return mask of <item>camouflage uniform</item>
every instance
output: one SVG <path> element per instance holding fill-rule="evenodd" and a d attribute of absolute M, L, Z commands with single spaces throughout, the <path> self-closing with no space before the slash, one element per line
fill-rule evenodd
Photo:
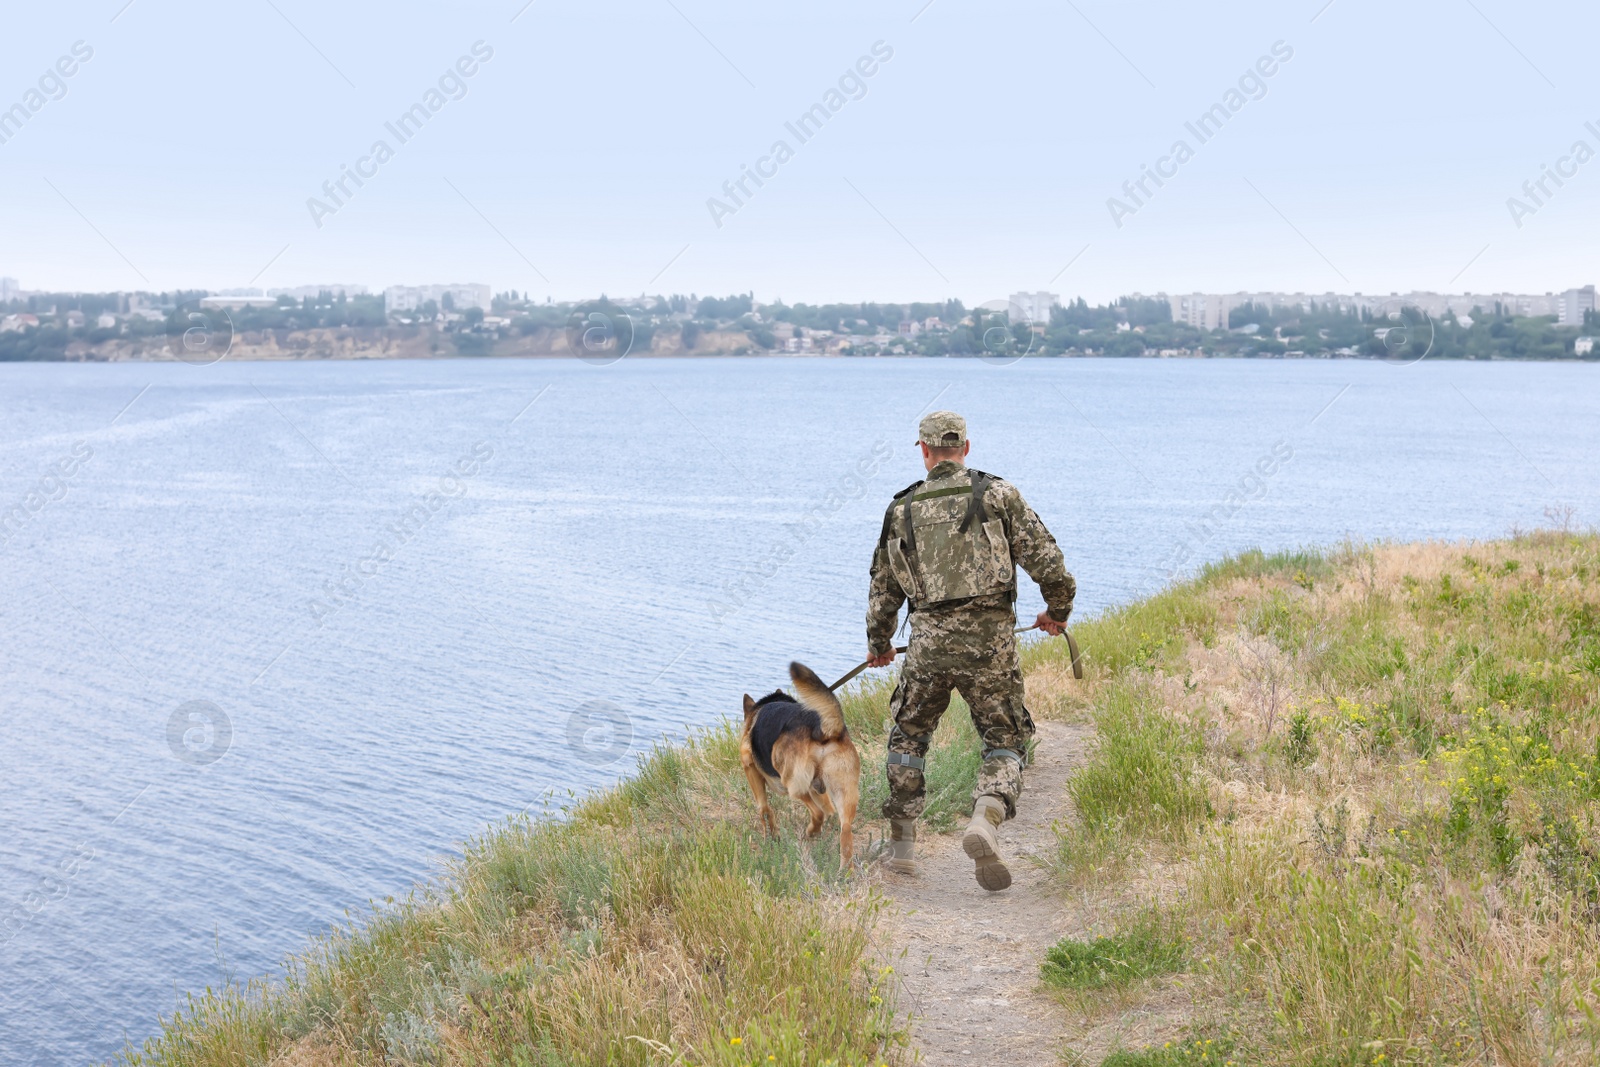
<path fill-rule="evenodd" d="M 888 744 L 890 795 L 882 811 L 887 819 L 917 818 L 923 810 L 925 785 L 920 765 L 954 689 L 961 691 L 985 749 L 973 800 L 989 794 L 1002 800 L 1010 819 L 1022 788 L 1022 756 L 1035 728 L 1024 702 L 1024 688 L 1015 634 L 1016 563 L 1039 584 L 1052 619 L 1067 621 L 1076 589 L 1055 540 L 1014 486 L 950 460 L 935 464 L 926 480 L 905 489 L 888 508 L 872 562 L 867 623 L 869 650 L 877 655 L 890 651 L 900 605 L 910 600 L 911 639 L 890 708 L 894 723 Z M 981 500 L 979 556 L 973 565 L 971 546 L 964 548 L 966 564 L 941 567 L 940 553 L 955 554 L 955 522 L 973 505 L 971 485 L 975 476 L 986 481 Z M 904 509 L 908 493 L 919 507 L 911 565 L 907 564 Z M 987 573 L 962 575 L 962 567 Z M 929 517 L 948 521 L 921 525 Z M 976 589 L 978 594 L 949 597 Z"/>

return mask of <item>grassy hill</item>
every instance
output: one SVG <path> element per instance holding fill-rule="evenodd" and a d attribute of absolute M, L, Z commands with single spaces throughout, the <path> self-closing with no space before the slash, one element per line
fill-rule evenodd
<path fill-rule="evenodd" d="M 1594 1064 L 1600 1060 L 1600 538 L 1547 531 L 1494 543 L 1401 545 L 1265 557 L 1255 552 L 1207 569 L 1202 577 L 1100 620 L 1092 630 L 1099 671 L 1082 704 L 1100 736 L 1096 757 L 1068 783 L 1080 821 L 1063 833 L 1059 862 L 1063 890 L 1116 916 L 1100 944 L 1067 942 L 1055 949 L 1043 977 L 1061 988 L 1068 1032 L 1087 1047 L 1122 1047 L 1107 1067 L 1177 1064 Z M 1154 1032 L 1115 1032 L 1115 1019 L 1144 1007 L 1166 1023 Z"/>
<path fill-rule="evenodd" d="M 1545 530 L 1490 544 L 1365 546 L 1271 556 L 1249 552 L 1155 596 L 1073 628 L 1089 657 L 1088 678 L 1072 682 L 1061 642 L 1037 642 L 1024 655 L 1035 717 L 1091 720 L 1097 748 L 1066 785 L 1076 817 L 1062 828 L 1050 891 L 1105 929 L 1041 958 L 1041 982 L 1060 993 L 1056 1043 L 1068 1062 L 1134 1067 L 1180 1064 L 1594 1064 L 1600 1027 L 1600 537 Z M 438 882 L 320 942 L 293 963 L 287 982 L 199 993 L 127 1062 L 140 1065 L 551 1064 L 910 1064 L 914 1054 L 904 1006 L 896 1006 L 895 950 L 879 936 L 873 866 L 841 873 L 834 843 L 758 836 L 730 721 L 681 747 L 657 750 L 628 782 L 578 803 L 562 821 L 515 820 L 484 834 Z M 964 814 L 978 747 L 959 705 L 941 727 L 930 763 L 930 823 L 947 828 Z M 846 711 L 865 758 L 859 853 L 876 849 L 886 681 L 855 690 Z"/>

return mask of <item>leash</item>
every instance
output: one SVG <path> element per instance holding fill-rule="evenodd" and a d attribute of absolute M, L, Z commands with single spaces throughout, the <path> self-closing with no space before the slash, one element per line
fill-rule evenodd
<path fill-rule="evenodd" d="M 1062 636 L 1066 639 L 1070 654 L 1073 677 L 1080 680 L 1084 677 L 1081 655 L 1076 642 L 1068 630 L 1062 630 Z M 828 687 L 830 691 L 835 691 L 859 675 L 868 668 L 868 661 L 864 661 Z M 1015 629 L 1013 634 L 1020 634 L 1039 628 L 1037 623 L 1032 625 Z M 897 655 L 907 652 L 908 646 L 896 646 L 894 650 Z"/>

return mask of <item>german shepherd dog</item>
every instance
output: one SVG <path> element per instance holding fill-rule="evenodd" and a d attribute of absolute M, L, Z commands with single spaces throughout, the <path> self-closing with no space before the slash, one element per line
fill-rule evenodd
<path fill-rule="evenodd" d="M 756 700 L 744 695 L 744 722 L 740 758 L 756 802 L 759 815 L 769 836 L 777 836 L 776 822 L 767 795 L 769 783 L 782 788 L 793 800 L 805 806 L 811 815 L 805 837 L 816 837 L 827 814 L 839 814 L 841 863 L 847 868 L 852 860 L 853 842 L 852 824 L 858 807 L 860 766 L 859 753 L 849 735 L 838 699 L 810 669 L 793 661 L 789 673 L 799 700 L 780 690 Z"/>

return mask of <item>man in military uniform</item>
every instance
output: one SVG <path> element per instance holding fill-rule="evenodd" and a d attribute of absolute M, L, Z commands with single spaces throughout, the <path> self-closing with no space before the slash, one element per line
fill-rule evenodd
<path fill-rule="evenodd" d="M 887 511 L 871 564 L 867 627 L 870 666 L 887 666 L 895 660 L 893 637 L 901 604 L 908 601 L 911 636 L 898 685 L 892 697 L 887 774 L 890 793 L 882 812 L 891 822 L 890 869 L 914 874 L 915 827 L 925 803 L 924 758 L 953 690 L 961 691 L 983 744 L 983 761 L 974 792 L 975 808 L 963 841 L 980 886 L 993 892 L 1008 888 L 1012 878 L 998 852 L 996 827 L 1014 815 L 1022 786 L 1025 751 L 1035 727 L 1024 704 L 1024 687 L 1015 634 L 1016 563 L 1038 583 L 1048 608 L 1035 621 L 1049 635 L 1062 633 L 1077 590 L 1054 538 L 1012 484 L 964 465 L 970 447 L 965 420 L 954 412 L 938 410 L 919 424 L 919 441 L 928 477 L 897 494 Z"/>

